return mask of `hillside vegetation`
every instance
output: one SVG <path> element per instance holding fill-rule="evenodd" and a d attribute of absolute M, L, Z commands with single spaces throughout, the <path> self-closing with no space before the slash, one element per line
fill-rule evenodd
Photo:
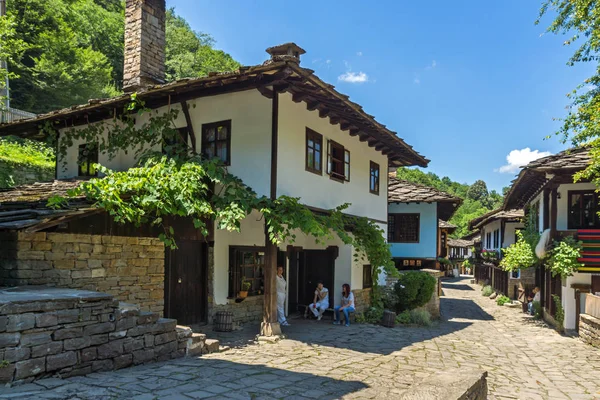
<path fill-rule="evenodd" d="M 418 169 L 413 169 L 402 167 L 397 170 L 397 177 L 400 179 L 432 187 L 456 196 L 463 199 L 463 203 L 457 210 L 449 222 L 458 227 L 452 237 L 461 237 L 469 233 L 468 226 L 469 221 L 501 206 L 503 201 L 503 196 L 494 190 L 488 191 L 486 183 L 482 180 L 477 180 L 472 184 L 460 183 L 453 181 L 448 177 L 442 177 L 430 172 L 426 173 Z"/>
<path fill-rule="evenodd" d="M 11 137 L 0 138 L 0 189 L 6 189 L 17 185 L 39 181 L 53 180 L 55 169 L 55 151 L 44 143 Z"/>

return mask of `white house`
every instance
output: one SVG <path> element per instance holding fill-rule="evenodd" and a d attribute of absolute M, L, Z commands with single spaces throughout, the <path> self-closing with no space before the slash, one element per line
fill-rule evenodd
<path fill-rule="evenodd" d="M 391 245 L 391 251 L 398 269 L 419 269 L 423 268 L 438 269 L 437 258 L 447 256 L 447 243 L 449 230 L 456 227 L 446 222 L 450 218 L 461 203 L 462 199 L 433 188 L 397 179 L 395 171 L 389 175 L 388 187 L 388 241 Z"/>
<path fill-rule="evenodd" d="M 388 189 L 385 180 L 389 167 L 415 165 L 426 166 L 428 161 L 400 138 L 331 85 L 318 78 L 312 70 L 301 66 L 301 55 L 306 52 L 293 42 L 267 49 L 270 58 L 261 65 L 240 68 L 236 71 L 162 84 L 164 69 L 157 60 L 164 61 L 164 49 L 155 43 L 164 43 L 164 29 L 138 29 L 137 18 L 157 19 L 157 26 L 164 26 L 164 1 L 128 1 L 127 6 L 126 40 L 142 37 L 137 46 L 125 46 L 126 91 L 136 90 L 138 99 L 160 113 L 174 107 L 181 110 L 175 123 L 192 147 L 206 156 L 221 158 L 231 173 L 239 177 L 259 194 L 273 197 L 284 195 L 297 197 L 316 212 L 322 212 L 349 201 L 348 214 L 367 218 L 378 223 L 386 232 L 388 224 Z M 293 243 L 284 243 L 274 250 L 265 238 L 264 220 L 255 211 L 243 221 L 240 234 L 212 229 L 211 237 L 187 247 L 194 255 L 186 258 L 203 262 L 187 262 L 174 253 L 165 267 L 165 286 L 172 295 L 165 294 L 165 315 L 189 324 L 207 322 L 217 310 L 233 310 L 235 321 L 259 320 L 263 318 L 262 298 L 274 280 L 275 264 L 284 265 L 288 282 L 288 313 L 310 302 L 317 280 L 323 280 L 331 290 L 331 303 L 339 303 L 342 283 L 348 283 L 359 292 L 372 284 L 369 265 L 354 261 L 354 249 L 335 239 L 321 245 L 302 235 Z M 59 127 L 59 138 L 64 138 L 66 131 L 94 123 L 111 121 L 115 113 L 131 100 L 128 94 L 110 99 L 95 101 L 0 127 L 0 135 L 36 136 L 41 126 L 49 122 Z M 97 173 L 86 166 L 95 161 L 115 170 L 127 170 L 136 162 L 132 152 L 123 152 L 111 161 L 106 155 L 87 150 L 86 143 L 76 142 L 68 150 L 66 159 L 58 159 L 57 179 L 84 178 Z M 252 281 L 249 297 L 241 303 L 235 302 L 243 279 Z M 190 284 L 185 277 L 198 267 L 205 271 Z M 195 311 L 182 312 L 181 304 L 199 304 Z M 75 227 L 64 224 L 57 228 L 67 231 Z M 132 7 L 141 7 L 141 13 L 129 12 Z M 427 241 L 435 245 L 435 232 Z M 143 116 L 136 121 L 139 126 L 145 122 Z"/>
<path fill-rule="evenodd" d="M 564 329 L 578 329 L 580 306 L 579 301 L 581 293 L 600 293 L 600 264 L 593 245 L 596 235 L 600 235 L 600 219 L 597 214 L 599 210 L 597 188 L 593 183 L 582 181 L 573 184 L 573 174 L 586 168 L 590 161 L 590 157 L 587 148 L 583 147 L 568 150 L 531 162 L 521 170 L 505 199 L 505 208 L 521 207 L 527 211 L 540 232 L 550 228 L 552 238 L 556 240 L 568 235 L 573 236 L 584 243 L 584 253 L 581 261 L 584 265 L 577 273 L 564 279 L 552 277 L 549 271 L 541 269 L 537 284 L 542 290 L 542 303 L 547 315 L 554 316 L 556 309 L 551 296 L 556 295 L 560 297 L 565 316 Z"/>

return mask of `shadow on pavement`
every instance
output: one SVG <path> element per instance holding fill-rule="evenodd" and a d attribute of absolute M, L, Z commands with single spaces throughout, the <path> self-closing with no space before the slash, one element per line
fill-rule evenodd
<path fill-rule="evenodd" d="M 62 381 L 52 378 L 6 390 L 0 390 L 0 398 L 27 399 L 39 397 L 57 399 L 123 399 L 142 398 L 146 399 L 201 398 L 297 398 L 339 398 L 369 387 L 367 384 L 357 381 L 341 380 L 315 375 L 310 373 L 296 372 L 259 365 L 242 363 L 200 357 L 173 360 L 166 362 L 124 369 L 117 372 L 94 373 L 88 376 L 71 378 Z"/>

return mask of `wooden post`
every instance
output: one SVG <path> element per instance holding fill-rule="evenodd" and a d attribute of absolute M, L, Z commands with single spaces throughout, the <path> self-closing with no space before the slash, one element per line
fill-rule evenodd
<path fill-rule="evenodd" d="M 275 336 L 281 334 L 281 329 L 277 317 L 277 257 L 278 247 L 270 241 L 266 223 L 265 226 L 265 259 L 264 282 L 264 301 L 263 320 L 260 334 L 263 336 Z M 277 88 L 273 87 L 272 112 L 272 126 L 271 161 L 270 190 L 270 195 L 271 199 L 276 199 L 277 179 L 277 157 L 278 135 L 278 95 Z"/>
<path fill-rule="evenodd" d="M 551 234 L 551 239 L 555 239 L 557 224 L 557 189 L 556 187 L 552 189 L 551 194 L 550 224 Z"/>

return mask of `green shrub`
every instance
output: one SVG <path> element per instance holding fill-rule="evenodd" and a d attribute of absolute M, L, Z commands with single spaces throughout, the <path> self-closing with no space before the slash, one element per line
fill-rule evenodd
<path fill-rule="evenodd" d="M 535 301 L 532 303 L 533 313 L 534 317 L 537 319 L 541 319 L 543 315 L 542 312 L 542 307 L 540 302 L 539 301 Z"/>
<path fill-rule="evenodd" d="M 557 325 L 556 328 L 557 330 L 562 332 L 564 328 L 564 310 L 562 306 L 561 298 L 558 296 L 553 294 L 552 296 L 556 309 L 554 317 L 554 321 L 555 320 Z"/>
<path fill-rule="evenodd" d="M 394 289 L 394 287 L 384 287 L 381 292 L 383 305 L 385 309 L 392 310 L 396 311 L 398 301 L 398 297 Z"/>
<path fill-rule="evenodd" d="M 482 291 L 482 295 L 486 297 L 488 297 L 494 292 L 493 288 L 489 285 L 484 287 L 483 287 Z"/>
<path fill-rule="evenodd" d="M 396 323 L 401 324 L 410 324 L 411 319 L 410 316 L 410 311 L 404 311 L 396 316 Z"/>
<path fill-rule="evenodd" d="M 496 300 L 497 305 L 502 306 L 507 303 L 510 303 L 511 301 L 512 300 L 508 297 L 503 295 L 501 296 L 499 296 Z"/>
<path fill-rule="evenodd" d="M 424 310 L 413 310 L 406 310 L 396 316 L 396 323 L 405 325 L 412 324 L 422 326 L 431 326 L 431 315 L 428 311 Z"/>
<path fill-rule="evenodd" d="M 377 324 L 382 321 L 383 315 L 384 310 L 380 308 L 376 307 L 371 307 L 363 313 L 357 313 L 356 318 L 356 323 L 362 323 Z"/>
<path fill-rule="evenodd" d="M 394 287 L 394 290 L 397 300 L 395 309 L 397 313 L 407 310 L 411 310 L 424 305 L 431 299 L 437 284 L 437 280 L 433 277 L 426 273 L 417 271 L 410 271 L 401 274 Z"/>
<path fill-rule="evenodd" d="M 424 310 L 412 310 L 411 309 L 410 314 L 411 323 L 421 326 L 430 326 L 431 324 L 431 315 L 428 311 Z"/>

